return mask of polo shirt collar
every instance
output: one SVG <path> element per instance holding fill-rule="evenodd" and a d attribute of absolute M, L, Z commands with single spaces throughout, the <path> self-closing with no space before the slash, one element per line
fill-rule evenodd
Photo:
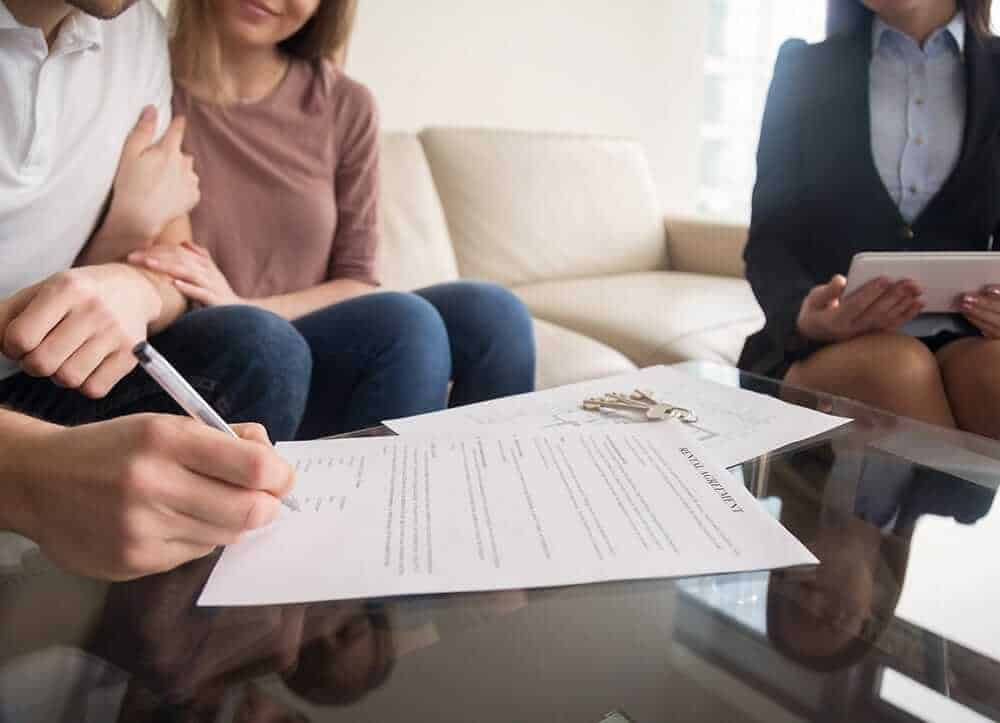
<path fill-rule="evenodd" d="M 104 26 L 103 22 L 77 9 L 73 9 L 60 30 L 57 42 L 62 45 L 70 44 L 80 49 L 99 49 L 103 41 Z M 25 26 L 16 19 L 7 7 L 4 1 L 0 0 L 0 30 L 26 30 Z"/>
<path fill-rule="evenodd" d="M 65 37 L 65 41 L 60 37 L 60 42 L 72 43 L 82 48 L 99 49 L 103 41 L 104 22 L 79 10 L 75 10 L 66 20 L 60 35 Z"/>
<path fill-rule="evenodd" d="M 0 0 L 0 30 L 5 30 L 22 29 L 23 27 L 14 17 L 7 7 L 4 1 Z"/>

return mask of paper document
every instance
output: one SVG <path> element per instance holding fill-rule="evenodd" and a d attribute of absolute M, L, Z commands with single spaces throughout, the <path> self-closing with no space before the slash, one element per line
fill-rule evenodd
<path fill-rule="evenodd" d="M 830 431 L 851 421 L 785 402 L 769 396 L 705 380 L 671 367 L 658 366 L 623 375 L 530 393 L 403 419 L 385 421 L 386 426 L 401 435 L 450 436 L 503 424 L 515 426 L 520 430 L 547 430 L 571 428 L 592 428 L 626 423 L 661 424 L 665 422 L 644 422 L 639 415 L 628 412 L 589 412 L 580 408 L 584 398 L 613 392 L 630 393 L 637 388 L 646 391 L 659 401 L 690 409 L 698 416 L 698 424 L 684 426 L 721 466 L 728 467 L 753 459 L 790 444 Z"/>
<path fill-rule="evenodd" d="M 673 425 L 652 424 L 443 439 L 395 437 L 320 441 L 279 445 L 280 452 L 299 470 L 295 492 L 303 511 L 283 513 L 277 522 L 225 550 L 198 602 L 202 605 L 276 604 L 414 594 L 544 587 L 612 580 L 683 576 L 776 568 L 817 562 L 813 556 L 757 503 L 744 486 L 711 461 L 711 455 Z"/>

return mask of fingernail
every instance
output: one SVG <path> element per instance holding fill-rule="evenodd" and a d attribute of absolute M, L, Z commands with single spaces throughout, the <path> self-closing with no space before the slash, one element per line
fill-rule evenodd
<path fill-rule="evenodd" d="M 154 118 L 155 114 L 155 110 L 153 106 L 147 106 L 143 108 L 140 118 L 142 122 L 151 122 Z"/>
<path fill-rule="evenodd" d="M 975 297 L 968 295 L 962 296 L 962 304 L 965 306 L 971 306 L 975 305 L 976 301 Z"/>
<path fill-rule="evenodd" d="M 995 297 L 1000 297 L 1000 288 L 995 287 L 991 287 L 988 291 L 987 293 L 992 296 Z"/>

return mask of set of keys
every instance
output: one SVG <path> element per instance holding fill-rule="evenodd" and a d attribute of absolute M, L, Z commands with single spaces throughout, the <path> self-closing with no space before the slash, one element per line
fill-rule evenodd
<path fill-rule="evenodd" d="M 699 420 L 691 410 L 658 401 L 649 394 L 640 390 L 636 390 L 630 395 L 616 393 L 606 394 L 602 396 L 585 399 L 581 407 L 587 411 L 627 411 L 640 413 L 649 421 L 675 420 L 687 424 L 695 424 Z"/>

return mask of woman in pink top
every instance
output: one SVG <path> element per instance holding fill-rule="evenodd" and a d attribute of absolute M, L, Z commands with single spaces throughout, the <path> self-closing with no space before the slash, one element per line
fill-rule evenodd
<path fill-rule="evenodd" d="M 378 191 L 378 121 L 372 94 L 328 61 L 344 44 L 353 10 L 353 0 L 187 0 L 175 4 L 175 113 L 187 117 L 186 151 L 193 155 L 201 181 L 201 202 L 191 216 L 194 241 L 132 253 L 129 261 L 171 275 L 181 292 L 201 305 L 252 304 L 290 320 L 310 345 L 314 362 L 309 401 L 299 438 L 310 438 L 353 430 L 388 419 L 441 409 L 449 398 L 453 406 L 532 390 L 534 374 L 534 346 L 530 318 L 522 304 L 507 290 L 488 284 L 461 282 L 440 285 L 413 293 L 378 293 L 374 269 Z"/>

